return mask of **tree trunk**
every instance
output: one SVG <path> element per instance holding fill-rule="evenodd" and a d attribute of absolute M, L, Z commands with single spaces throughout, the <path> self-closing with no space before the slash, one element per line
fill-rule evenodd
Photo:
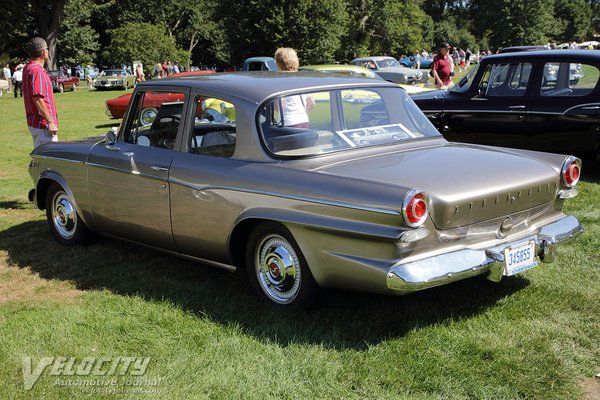
<path fill-rule="evenodd" d="M 49 52 L 48 69 L 57 69 L 57 39 L 63 15 L 64 7 L 67 0 L 50 0 L 46 1 L 42 0 L 32 0 L 32 5 L 37 16 L 38 24 L 38 32 L 39 36 L 45 39 L 48 45 Z"/>

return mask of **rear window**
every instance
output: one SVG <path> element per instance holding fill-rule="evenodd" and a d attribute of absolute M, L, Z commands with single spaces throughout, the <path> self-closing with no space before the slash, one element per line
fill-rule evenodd
<path fill-rule="evenodd" d="M 377 145 L 390 145 L 432 136 L 440 136 L 438 132 L 402 88 L 352 88 L 314 92 L 302 92 L 275 98 L 264 105 L 258 112 L 259 130 L 268 151 L 279 156 L 308 156 Z"/>
<path fill-rule="evenodd" d="M 596 86 L 600 77 L 600 71 L 596 66 L 580 63 L 556 62 L 549 62 L 544 65 L 543 74 L 539 95 L 548 97 L 583 96 L 590 94 Z"/>

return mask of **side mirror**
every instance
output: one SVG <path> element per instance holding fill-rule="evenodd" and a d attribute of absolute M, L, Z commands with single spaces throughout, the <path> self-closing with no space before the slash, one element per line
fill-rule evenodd
<path fill-rule="evenodd" d="M 106 141 L 106 145 L 114 145 L 116 142 L 116 135 L 115 130 L 111 130 L 106 132 L 105 137 Z"/>

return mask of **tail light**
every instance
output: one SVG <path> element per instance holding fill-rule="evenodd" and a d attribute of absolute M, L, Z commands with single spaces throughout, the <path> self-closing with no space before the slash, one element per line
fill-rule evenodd
<path fill-rule="evenodd" d="M 575 186 L 578 182 L 580 177 L 581 171 L 581 160 L 575 157 L 571 156 L 564 161 L 561 172 L 562 181 L 564 185 L 570 188 Z"/>
<path fill-rule="evenodd" d="M 410 190 L 405 197 L 403 204 L 402 211 L 405 223 L 410 227 L 418 227 L 422 225 L 428 217 L 430 199 L 427 193 L 415 188 Z"/>

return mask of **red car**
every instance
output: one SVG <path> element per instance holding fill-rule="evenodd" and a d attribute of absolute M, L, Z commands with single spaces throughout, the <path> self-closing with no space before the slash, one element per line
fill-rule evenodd
<path fill-rule="evenodd" d="M 113 118 L 118 119 L 122 118 L 126 110 L 132 94 L 128 93 L 106 101 L 106 114 Z M 148 93 L 143 104 L 148 104 L 152 108 L 160 108 L 161 104 L 166 102 L 183 101 L 183 98 L 181 94 L 166 93 Z M 214 73 L 216 71 L 210 70 L 200 70 L 198 71 L 187 71 L 172 75 L 169 77 L 177 77 L 203 75 Z"/>
<path fill-rule="evenodd" d="M 52 70 L 48 72 L 53 88 L 53 90 L 62 93 L 65 89 L 69 89 L 73 91 L 77 90 L 77 86 L 80 82 L 80 78 L 73 76 L 68 76 L 60 70 Z"/>

